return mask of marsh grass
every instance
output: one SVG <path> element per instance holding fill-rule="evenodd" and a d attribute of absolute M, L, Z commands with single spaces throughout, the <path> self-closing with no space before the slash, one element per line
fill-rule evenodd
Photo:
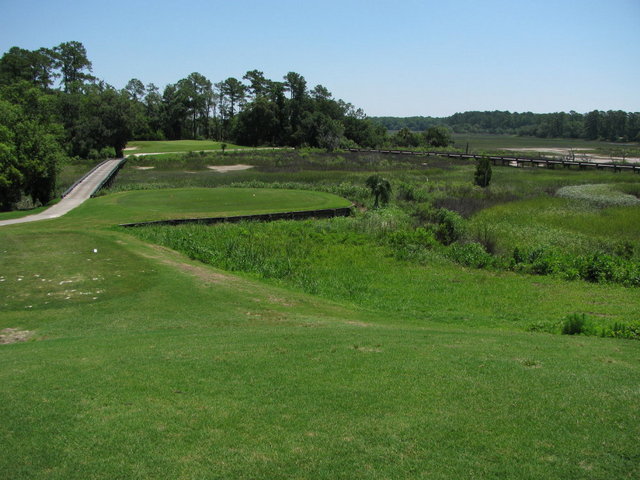
<path fill-rule="evenodd" d="M 438 243 L 433 230 L 413 227 L 412 218 L 399 210 L 381 209 L 351 218 L 299 222 L 251 223 L 209 226 L 148 227 L 131 232 L 142 239 L 180 251 L 192 258 L 226 270 L 240 272 L 305 292 L 379 311 L 385 311 L 415 319 L 426 318 L 449 322 L 453 319 L 472 318 L 476 325 L 509 326 L 518 325 L 522 328 L 532 322 L 553 316 L 565 309 L 572 310 L 572 302 L 583 302 L 582 294 L 591 288 L 600 288 L 615 292 L 616 312 L 621 305 L 633 300 L 627 289 L 611 285 L 587 287 L 584 282 L 567 283 L 561 280 L 498 271 L 508 269 L 495 264 L 496 260 L 478 244 L 455 243 L 449 248 Z M 626 322 L 635 317 L 632 307 L 627 313 L 613 315 L 620 321 Z M 546 297 L 540 310 L 533 307 L 543 292 Z M 561 291 L 550 286 L 561 281 Z M 521 317 L 518 322 L 500 320 Z M 476 312 L 466 318 L 465 312 Z M 521 316 L 519 308 L 528 313 Z M 541 282 L 543 287 L 531 286 Z M 502 312 L 498 317 L 492 311 Z M 473 269 L 468 270 L 457 263 Z"/>
<path fill-rule="evenodd" d="M 636 206 L 640 205 L 640 198 L 637 197 L 638 189 L 638 185 L 627 185 L 621 188 L 608 184 L 589 184 L 585 185 L 568 186 L 560 188 L 557 192 L 557 196 L 564 198 L 568 198 L 575 201 L 584 201 L 601 207 L 618 206 Z M 625 190 L 635 193 L 625 193 Z"/>

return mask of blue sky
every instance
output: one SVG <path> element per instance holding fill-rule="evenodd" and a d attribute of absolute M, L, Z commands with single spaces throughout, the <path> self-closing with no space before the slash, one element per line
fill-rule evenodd
<path fill-rule="evenodd" d="M 535 112 L 609 110 L 640 111 L 640 0 L 545 0 L 429 1 L 327 0 L 320 2 L 284 1 L 142 1 L 0 0 L 0 51 L 5 52 L 12 46 L 34 49 L 76 39 L 85 45 L 96 76 L 121 89 L 132 76 L 162 87 L 198 71 L 214 82 L 233 76 L 240 78 L 247 70 L 258 69 L 276 81 L 290 70 L 304 75 L 310 85 L 323 84 L 336 96 L 364 109 L 368 115 L 423 115 L 440 116 L 468 110 L 502 110 Z"/>

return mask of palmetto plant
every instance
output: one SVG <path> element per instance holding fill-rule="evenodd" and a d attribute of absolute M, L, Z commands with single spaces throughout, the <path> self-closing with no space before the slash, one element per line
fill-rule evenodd
<path fill-rule="evenodd" d="M 391 186 L 389 181 L 379 175 L 373 175 L 366 179 L 366 186 L 371 189 L 371 193 L 374 197 L 374 208 L 378 208 L 380 203 L 386 205 L 389 201 L 391 193 Z"/>

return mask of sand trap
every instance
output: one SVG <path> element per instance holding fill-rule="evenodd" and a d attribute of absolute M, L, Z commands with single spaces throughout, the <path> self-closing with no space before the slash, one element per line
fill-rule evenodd
<path fill-rule="evenodd" d="M 233 171 L 237 171 L 246 170 L 254 167 L 251 165 L 237 164 L 235 165 L 213 166 L 207 166 L 207 168 L 218 172 L 223 173 Z"/>
<path fill-rule="evenodd" d="M 128 147 L 124 148 L 123 152 L 124 151 L 131 151 L 139 149 L 139 147 L 135 146 L 133 147 Z"/>
<path fill-rule="evenodd" d="M 156 168 L 153 166 L 135 166 L 132 168 L 139 170 L 150 170 Z"/>

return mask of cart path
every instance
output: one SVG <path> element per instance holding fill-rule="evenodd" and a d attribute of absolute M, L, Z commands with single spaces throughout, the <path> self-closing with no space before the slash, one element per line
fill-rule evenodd
<path fill-rule="evenodd" d="M 91 196 L 105 179 L 120 165 L 121 159 L 112 159 L 104 162 L 92 171 L 63 198 L 56 204 L 41 213 L 35 214 L 20 218 L 5 220 L 0 220 L 0 226 L 31 222 L 49 219 L 57 218 L 65 214 L 78 206 L 91 197 Z"/>

